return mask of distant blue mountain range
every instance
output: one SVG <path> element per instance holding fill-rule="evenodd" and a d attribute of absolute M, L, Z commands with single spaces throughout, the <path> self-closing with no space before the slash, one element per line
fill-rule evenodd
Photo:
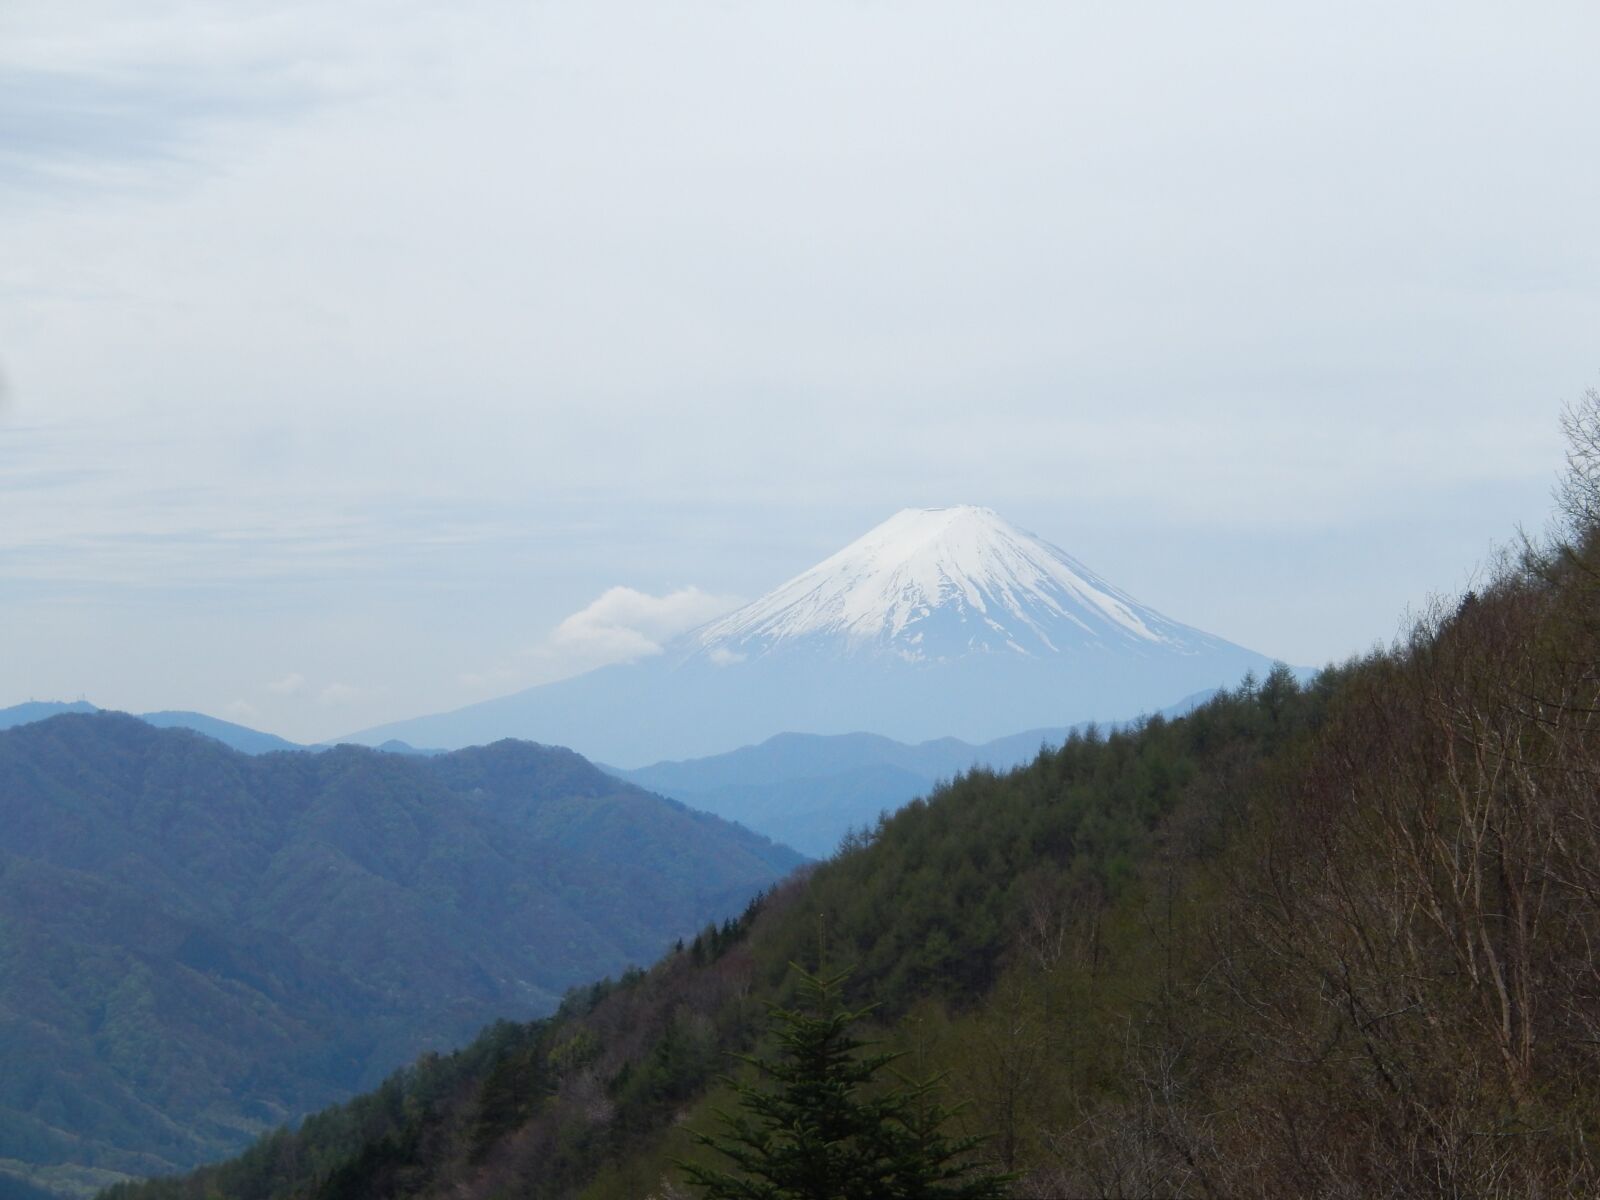
<path fill-rule="evenodd" d="M 931 790 L 935 783 L 977 767 L 1003 771 L 1032 761 L 1044 746 L 1059 746 L 1073 730 L 1088 726 L 1038 728 L 975 745 L 949 736 L 912 745 L 867 732 L 835 735 L 784 733 L 725 754 L 679 761 L 666 761 L 635 769 L 603 768 L 618 778 L 743 825 L 813 857 L 828 857 L 848 830 L 873 826 L 881 812 L 894 810 Z M 1195 693 L 1159 711 L 1170 719 L 1187 714 L 1216 693 L 1214 689 Z"/>

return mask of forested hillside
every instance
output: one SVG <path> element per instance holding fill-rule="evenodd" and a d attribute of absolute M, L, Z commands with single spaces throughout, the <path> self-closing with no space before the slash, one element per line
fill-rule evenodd
<path fill-rule="evenodd" d="M 1508 559 L 1485 585 L 1428 613 L 1397 645 L 1299 685 L 1286 669 L 1221 696 L 1186 717 L 1101 736 L 1082 734 L 1010 774 L 970 773 L 886 821 L 827 862 L 652 967 L 573 995 L 552 1021 L 494 1026 L 465 1054 L 422 1061 L 372 1095 L 261 1144 L 240 1160 L 179 1180 L 120 1190 L 117 1197 L 669 1197 L 689 1194 L 679 1160 L 709 1155 L 694 1138 L 733 1097 L 716 1076 L 762 1042 L 769 1003 L 790 997 L 791 963 L 850 968 L 851 1003 L 875 1003 L 878 1033 L 924 1072 L 946 1070 L 955 1131 L 988 1133 L 982 1156 L 1016 1175 L 1017 1196 L 1511 1196 L 1595 1194 L 1600 1176 L 1600 704 L 1600 396 L 1571 419 L 1573 455 L 1557 536 Z"/>
<path fill-rule="evenodd" d="M 68 714 L 0 732 L 0 1181 L 18 1176 L 63 1193 L 91 1191 L 114 1178 L 180 1169 L 239 1150 L 270 1128 L 371 1086 L 424 1050 L 459 1047 L 495 1016 L 547 1014 L 571 984 L 646 961 L 711 916 L 738 911 L 753 893 L 796 866 L 800 856 L 742 829 L 612 779 L 570 751 L 510 742 L 426 760 L 355 748 L 245 756 L 191 731 L 160 730 L 130 716 Z"/>

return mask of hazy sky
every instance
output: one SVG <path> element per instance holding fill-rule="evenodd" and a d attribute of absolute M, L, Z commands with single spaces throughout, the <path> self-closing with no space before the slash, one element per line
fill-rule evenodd
<path fill-rule="evenodd" d="M 107 707 L 196 708 L 307 740 L 457 705 L 651 647 L 683 627 L 775 585 L 906 505 L 987 503 L 1169 615 L 1296 663 L 1320 663 L 1394 635 L 1405 607 L 1465 584 L 1496 542 L 1543 523 L 1561 454 L 1556 415 L 1600 376 L 1600 6 L 930 2 L 498 3 L 4 0 L 0 24 L 0 702 L 85 696 Z"/>

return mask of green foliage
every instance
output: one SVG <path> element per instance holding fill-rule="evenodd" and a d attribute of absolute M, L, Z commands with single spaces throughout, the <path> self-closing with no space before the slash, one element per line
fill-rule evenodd
<path fill-rule="evenodd" d="M 1219 847 L 1241 796 L 1225 785 L 1285 753 L 1318 724 L 1338 673 L 1308 691 L 1285 669 L 1272 673 L 1268 690 L 1252 688 L 1221 696 L 1181 721 L 1155 719 L 1123 732 L 1081 734 L 1005 776 L 978 768 L 884 821 L 857 848 L 819 867 L 810 879 L 805 907 L 824 914 L 839 953 L 858 963 L 851 994 L 877 1002 L 892 1016 L 929 994 L 969 1003 L 992 986 L 1025 902 L 1021 880 L 1043 868 L 1060 881 L 1068 904 L 1114 903 L 1137 882 L 1143 865 L 1163 847 L 1163 825 L 1201 790 L 1217 789 L 1203 823 L 1187 823 L 1179 835 L 1198 849 Z M 780 981 L 789 961 L 807 961 L 812 933 L 803 920 L 772 932 L 759 954 L 769 982 Z"/>
<path fill-rule="evenodd" d="M 900 1088 L 873 1088 L 900 1054 L 874 1051 L 852 1031 L 867 1012 L 846 1010 L 839 998 L 845 974 L 815 975 L 797 969 L 800 997 L 796 1008 L 774 1008 L 770 1035 L 777 1048 L 769 1057 L 744 1056 L 761 1080 L 733 1083 L 742 1106 L 738 1112 L 719 1112 L 721 1135 L 700 1135 L 696 1140 L 732 1163 L 732 1171 L 690 1162 L 679 1163 L 687 1177 L 710 1200 L 883 1200 L 943 1197 L 983 1200 L 1004 1195 L 1005 1179 L 965 1161 L 983 1138 L 947 1138 L 942 1129 L 953 1113 L 935 1098 L 939 1080 L 900 1081 Z"/>

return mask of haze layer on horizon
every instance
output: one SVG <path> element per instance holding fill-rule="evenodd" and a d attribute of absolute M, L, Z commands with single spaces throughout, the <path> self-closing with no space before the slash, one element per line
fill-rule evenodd
<path fill-rule="evenodd" d="M 306 741 L 461 704 L 634 655 L 786 579 L 906 505 L 987 504 L 1171 617 L 1297 664 L 1335 660 L 1395 634 L 1406 608 L 1465 585 L 1495 544 L 1543 523 L 1561 454 L 1556 415 L 1600 369 L 1600 160 L 1592 153 L 1600 14 L 1592 5 L 1343 6 L 1317 17 L 1275 6 L 881 3 L 227 4 L 18 0 L 0 12 L 0 700 L 86 697 L 106 707 L 200 709 Z"/>

